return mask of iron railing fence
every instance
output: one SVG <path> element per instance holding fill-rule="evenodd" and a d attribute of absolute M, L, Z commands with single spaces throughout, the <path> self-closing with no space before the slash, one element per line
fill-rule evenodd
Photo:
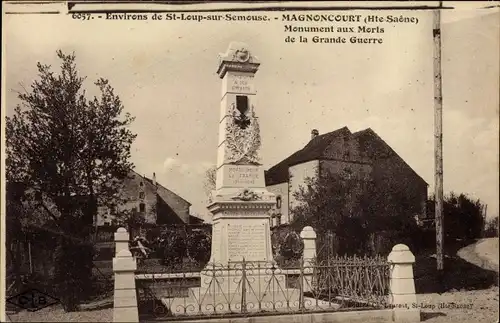
<path fill-rule="evenodd" d="M 316 264 L 313 268 L 318 272 L 313 277 L 317 280 L 312 282 L 316 286 L 315 290 L 319 291 L 323 295 L 328 295 L 328 298 L 334 298 L 374 307 L 386 304 L 389 291 L 389 265 L 386 258 L 380 256 L 370 257 L 361 257 L 335 256 L 327 259 Z"/>
<path fill-rule="evenodd" d="M 277 266 L 275 262 L 255 262 L 247 261 L 235 262 L 224 265 L 209 263 L 200 271 L 182 272 L 175 270 L 171 272 L 165 271 L 157 273 L 136 273 L 136 284 L 140 315 L 142 319 L 176 320 L 186 318 L 206 318 L 222 316 L 248 316 L 316 312 L 325 312 L 384 308 L 388 305 L 389 283 L 389 265 L 386 260 L 380 257 L 336 257 L 323 261 L 301 261 L 295 266 L 284 269 Z"/>

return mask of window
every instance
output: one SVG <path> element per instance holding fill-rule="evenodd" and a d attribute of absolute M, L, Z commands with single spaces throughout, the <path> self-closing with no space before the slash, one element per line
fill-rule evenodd
<path fill-rule="evenodd" d="M 277 196 L 276 199 L 276 207 L 277 209 L 281 209 L 282 201 L 282 200 L 281 196 Z"/>
<path fill-rule="evenodd" d="M 144 186 L 143 182 L 141 180 L 140 185 L 141 187 Z"/>
<path fill-rule="evenodd" d="M 144 203 L 140 203 L 139 206 L 139 211 L 141 212 L 145 212 L 145 204 Z"/>
<path fill-rule="evenodd" d="M 281 225 L 281 215 L 278 215 L 276 218 L 276 225 L 279 226 Z"/>
<path fill-rule="evenodd" d="M 145 197 L 145 193 L 143 192 L 139 192 L 139 197 L 140 199 L 144 199 Z"/>

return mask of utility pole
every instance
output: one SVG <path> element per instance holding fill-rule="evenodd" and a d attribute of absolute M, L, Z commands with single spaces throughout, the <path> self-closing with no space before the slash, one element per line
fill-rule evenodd
<path fill-rule="evenodd" d="M 436 255 L 438 275 L 441 277 L 443 272 L 443 212 L 443 170 L 442 117 L 442 82 L 441 59 L 441 15 L 442 1 L 440 1 L 438 9 L 434 10 L 433 32 L 434 46 L 434 110 L 435 116 L 434 120 L 435 124 L 435 213 L 436 235 Z"/>

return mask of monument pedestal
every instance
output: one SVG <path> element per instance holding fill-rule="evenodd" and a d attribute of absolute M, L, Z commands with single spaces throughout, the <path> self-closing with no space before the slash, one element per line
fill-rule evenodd
<path fill-rule="evenodd" d="M 239 200 L 225 201 L 215 201 L 209 208 L 214 214 L 212 225 L 212 246 L 210 262 L 220 265 L 226 264 L 230 262 L 240 262 L 244 260 L 251 262 L 257 261 L 264 262 L 269 262 L 273 260 L 270 237 L 270 218 L 267 211 L 272 207 L 274 201 L 265 199 L 263 196 L 260 201 L 243 201 Z M 274 198 L 271 194 L 268 198 Z"/>
<path fill-rule="evenodd" d="M 214 215 L 212 226 L 212 245 L 210 261 L 201 274 L 201 290 L 207 290 L 211 293 L 227 293 L 242 292 L 242 288 L 258 291 L 273 289 L 273 280 L 278 279 L 284 288 L 285 275 L 278 275 L 274 263 L 271 243 L 270 220 L 268 211 L 274 203 L 274 196 L 263 189 L 261 194 L 244 190 L 237 194 L 231 193 L 231 190 L 220 190 L 215 196 L 214 202 L 208 208 Z M 233 199 L 229 199 L 227 195 L 220 192 L 232 194 Z M 240 199 L 249 199 L 246 202 Z"/>

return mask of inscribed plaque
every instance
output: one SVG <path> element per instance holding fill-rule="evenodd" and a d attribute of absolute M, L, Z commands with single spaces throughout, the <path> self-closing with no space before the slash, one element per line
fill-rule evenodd
<path fill-rule="evenodd" d="M 235 261 L 244 259 L 251 261 L 266 261 L 266 248 L 265 225 L 264 223 L 259 223 L 257 224 L 228 224 L 227 230 L 228 236 L 228 245 L 229 261 Z"/>

